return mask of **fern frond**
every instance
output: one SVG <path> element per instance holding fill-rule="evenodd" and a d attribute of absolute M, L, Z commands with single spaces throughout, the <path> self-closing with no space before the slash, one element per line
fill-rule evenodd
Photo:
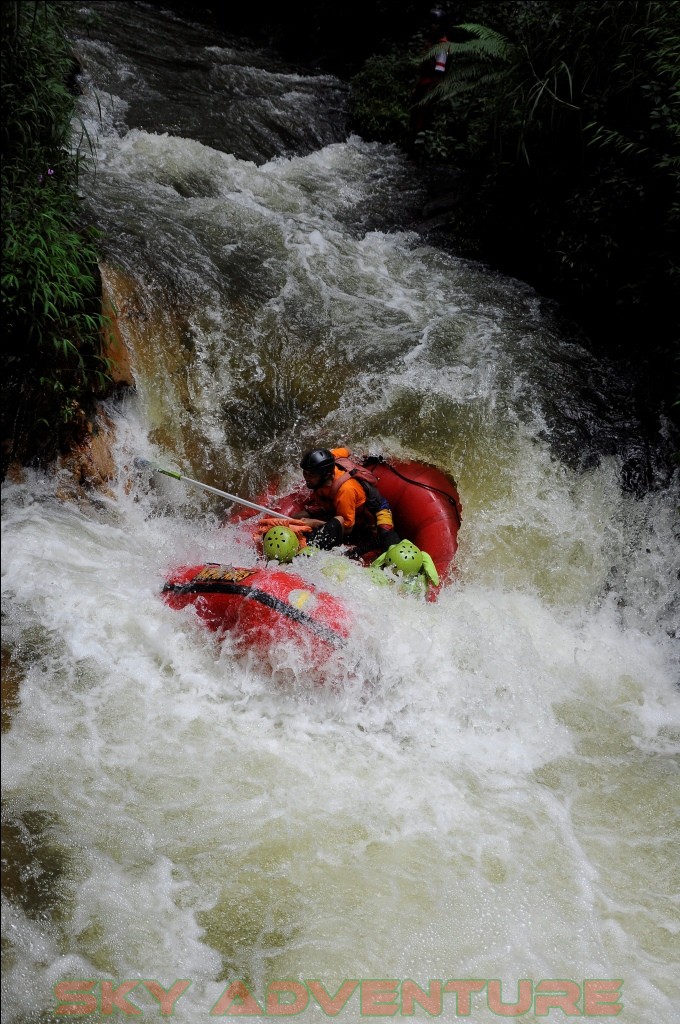
<path fill-rule="evenodd" d="M 452 57 L 445 75 L 437 85 L 418 105 L 423 105 L 433 101 L 449 100 L 473 89 L 480 89 L 494 85 L 508 73 L 510 67 L 517 59 L 518 49 L 503 35 L 483 25 L 472 23 L 462 23 L 454 28 L 465 32 L 473 38 L 459 42 L 438 43 L 428 51 L 427 57 L 433 57 L 444 51 Z"/>
<path fill-rule="evenodd" d="M 503 61 L 507 63 L 514 59 L 516 52 L 516 48 L 506 37 L 484 26 L 473 23 L 465 23 L 453 27 L 457 30 L 462 30 L 470 34 L 473 38 L 459 42 L 454 41 L 440 42 L 432 46 L 427 52 L 426 57 L 431 58 L 442 52 L 446 52 L 460 60 L 466 58 L 476 60 Z"/>
<path fill-rule="evenodd" d="M 511 59 L 515 49 L 514 45 L 503 35 L 483 25 L 476 23 L 461 23 L 454 28 L 467 32 L 475 38 L 459 43 L 449 44 L 453 46 L 472 49 L 476 47 L 492 56 L 496 56 L 500 59 Z"/>
<path fill-rule="evenodd" d="M 500 70 L 486 70 L 479 67 L 467 69 L 465 73 L 455 78 L 446 79 L 434 87 L 430 93 L 421 100 L 419 106 L 435 100 L 442 101 L 448 100 L 472 90 L 480 90 L 488 86 L 494 85 L 505 77 L 505 72 Z"/>

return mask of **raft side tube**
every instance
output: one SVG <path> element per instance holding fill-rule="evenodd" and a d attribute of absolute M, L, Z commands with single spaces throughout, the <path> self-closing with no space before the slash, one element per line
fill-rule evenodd
<path fill-rule="evenodd" d="M 197 613 L 207 626 L 217 632 L 233 631 L 250 646 L 254 645 L 266 649 L 276 640 L 294 639 L 322 647 L 328 654 L 344 646 L 351 630 L 352 620 L 347 608 L 331 595 L 318 589 L 292 572 L 262 568 L 251 569 L 209 563 L 202 565 L 180 568 L 167 579 L 162 591 L 162 597 L 169 606 L 178 609 L 193 605 Z"/>

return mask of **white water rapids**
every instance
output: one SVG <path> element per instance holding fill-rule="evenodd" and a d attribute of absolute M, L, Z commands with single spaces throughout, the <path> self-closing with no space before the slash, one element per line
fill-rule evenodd
<path fill-rule="evenodd" d="M 531 289 L 435 249 L 412 232 L 366 226 L 404 200 L 411 174 L 396 151 L 351 137 L 256 162 L 161 124 L 157 132 L 126 121 L 125 82 L 142 98 L 141 70 L 107 38 L 107 25 L 90 45 L 88 74 L 112 95 L 83 97 L 83 113 L 98 136 L 97 170 L 83 184 L 85 200 L 107 232 L 105 277 L 116 296 L 137 382 L 137 390 L 110 402 L 118 475 L 110 493 L 82 503 L 61 500 L 62 482 L 35 472 L 3 485 L 3 666 L 19 683 L 2 744 L 7 877 L 3 902 L 3 1022 L 57 1021 L 59 982 L 88 981 L 101 1020 L 130 1013 L 104 1003 L 102 982 L 190 980 L 173 1007 L 177 1022 L 203 1022 L 231 981 L 242 981 L 262 1007 L 272 981 L 320 982 L 332 996 L 346 979 L 414 982 L 426 991 L 436 979 L 502 980 L 504 1002 L 516 1002 L 520 980 L 620 980 L 621 1019 L 639 1024 L 673 1024 L 680 1004 L 680 677 L 677 646 L 678 588 L 677 479 L 637 497 L 620 484 L 627 441 L 588 448 L 588 438 L 624 430 L 607 408 L 609 373 L 554 321 Z M 457 478 L 463 510 L 457 578 L 434 605 L 373 587 L 366 579 L 329 580 L 311 560 L 301 571 L 352 604 L 361 620 L 327 687 L 315 684 L 299 649 L 277 648 L 273 667 L 236 651 L 233 637 L 217 642 L 189 612 L 172 612 L 159 598 L 164 574 L 178 564 L 253 562 L 249 532 L 219 525 L 225 506 L 166 478 L 151 481 L 134 469 L 134 457 L 150 458 L 248 498 L 277 473 L 290 483 L 302 448 L 347 442 L 358 450 L 431 461 Z M 275 74 L 266 123 L 309 113 L 310 95 L 337 93 L 333 79 L 306 80 L 279 68 Z M 126 997 L 146 1018 L 161 1019 L 159 1001 L 138 984 Z M 499 1018 L 484 985 L 467 1018 L 477 1024 Z M 371 1013 L 357 989 L 337 1015 L 345 1023 Z M 235 76 L 232 50 L 225 43 L 200 52 Z M 442 1020 L 456 1020 L 464 1007 L 443 996 Z M 301 1021 L 327 1017 L 311 994 Z M 146 33 L 161 14 L 139 4 Z M 403 1015 L 403 986 L 385 990 Z M 519 1020 L 547 1019 L 534 1005 Z M 133 19 L 129 45 L 144 48 Z"/>

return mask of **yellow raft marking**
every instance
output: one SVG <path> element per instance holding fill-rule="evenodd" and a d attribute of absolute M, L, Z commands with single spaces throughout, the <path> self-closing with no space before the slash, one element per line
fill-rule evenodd
<path fill-rule="evenodd" d="M 316 603 L 316 599 L 310 591 L 301 589 L 291 590 L 288 596 L 288 601 L 291 605 L 299 610 L 301 610 L 311 601 L 310 609 Z"/>

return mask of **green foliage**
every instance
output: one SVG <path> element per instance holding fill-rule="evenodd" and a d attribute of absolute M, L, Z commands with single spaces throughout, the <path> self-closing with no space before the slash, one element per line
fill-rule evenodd
<path fill-rule="evenodd" d="M 448 32 L 449 61 L 443 80 L 422 99 L 421 107 L 430 111 L 420 151 L 430 162 L 454 161 L 461 191 L 455 214 L 456 237 L 466 240 L 462 251 L 525 279 L 556 299 L 612 352 L 634 361 L 648 359 L 659 378 L 677 376 L 677 241 L 680 212 L 680 3 L 676 0 L 552 0 L 548 3 L 502 1 L 454 4 L 461 22 Z M 443 47 L 440 43 L 428 50 L 430 58 Z M 415 151 L 412 138 L 405 148 Z"/>
<path fill-rule="evenodd" d="M 499 154 L 513 151 L 522 157 L 521 192 L 531 195 L 531 235 L 536 248 L 548 253 L 546 268 L 553 282 L 580 298 L 591 298 L 628 309 L 665 301 L 670 314 L 670 291 L 660 283 L 672 272 L 672 237 L 677 230 L 679 173 L 678 146 L 680 64 L 678 58 L 679 3 L 578 3 L 571 6 L 569 19 L 538 9 L 535 20 L 518 25 L 517 60 L 509 70 L 504 89 L 485 96 L 489 111 L 494 111 L 501 145 L 482 145 L 473 156 L 474 163 L 486 162 L 502 193 L 506 173 Z"/>
<path fill-rule="evenodd" d="M 70 435 L 91 395 L 101 392 L 107 381 L 108 361 L 102 356 L 102 330 L 106 322 L 100 313 L 100 290 L 95 233 L 80 226 L 77 194 L 78 156 L 72 147 L 73 99 L 67 87 L 74 65 L 60 27 L 61 5 L 23 1 L 2 5 L 2 73 L 3 85 L 2 130 L 3 157 L 2 172 L 3 258 L 2 269 L 2 302 L 4 333 L 2 398 L 3 458 L 50 458 Z"/>
<path fill-rule="evenodd" d="M 429 50 L 425 56 L 433 58 L 445 49 L 451 56 L 450 67 L 440 83 L 421 102 L 430 103 L 444 102 L 469 91 L 497 85 L 506 79 L 508 69 L 517 59 L 515 47 L 501 34 L 484 26 L 473 23 L 464 23 L 455 27 L 458 32 L 466 34 L 470 37 L 460 42 L 452 41 L 443 46 L 440 42 Z"/>
<path fill-rule="evenodd" d="M 417 63 L 409 57 L 392 53 L 387 55 L 370 57 L 363 68 L 352 80 L 350 112 L 354 125 L 359 127 L 363 138 L 369 141 L 394 142 L 406 147 L 409 139 L 409 107 Z"/>

